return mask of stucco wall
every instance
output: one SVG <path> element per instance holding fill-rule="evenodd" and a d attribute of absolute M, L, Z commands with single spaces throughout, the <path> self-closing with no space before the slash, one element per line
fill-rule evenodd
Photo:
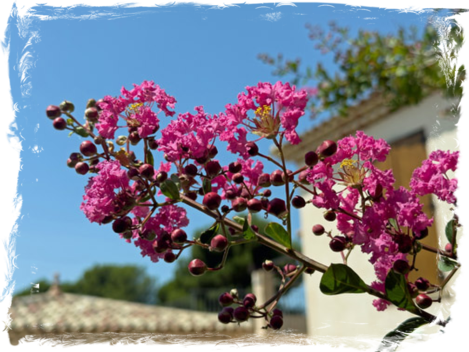
<path fill-rule="evenodd" d="M 373 297 L 365 294 L 347 294 L 335 296 L 325 296 L 319 290 L 320 274 L 305 277 L 305 283 L 307 318 L 308 332 L 310 336 L 328 336 L 351 338 L 348 344 L 359 347 L 362 339 L 381 339 L 384 335 L 406 319 L 413 316 L 409 313 L 403 312 L 391 307 L 384 312 L 378 312 L 372 305 Z M 449 117 L 444 117 L 444 109 L 452 104 L 438 95 L 425 99 L 419 106 L 404 108 L 364 130 L 365 133 L 376 138 L 383 138 L 390 143 L 423 129 L 426 139 L 427 154 L 436 149 L 451 150 L 458 150 L 456 119 Z M 311 230 L 313 225 L 320 223 L 325 226 L 326 230 L 335 228 L 334 223 L 329 223 L 322 218 L 323 211 L 309 205 L 300 212 L 302 242 L 303 250 L 306 255 L 327 265 L 331 263 L 342 263 L 341 254 L 330 251 L 328 245 L 329 241 L 326 236 L 315 237 Z M 358 248 L 350 255 L 348 263 L 368 284 L 375 279 L 373 267 L 368 261 L 368 255 L 362 254 Z M 440 228 L 437 229 L 440 238 L 444 238 L 444 225 L 450 219 L 449 206 L 434 199 L 437 221 Z M 448 303 L 443 309 L 437 303 L 427 310 L 434 315 L 441 311 L 444 316 L 448 316 Z M 438 327 L 426 327 L 427 332 L 438 331 Z"/>

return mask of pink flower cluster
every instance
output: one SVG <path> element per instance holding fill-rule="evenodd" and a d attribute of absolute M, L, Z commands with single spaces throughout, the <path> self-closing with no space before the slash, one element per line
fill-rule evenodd
<path fill-rule="evenodd" d="M 101 136 L 107 139 L 113 139 L 114 135 L 118 128 L 123 127 L 136 127 L 140 138 L 145 138 L 154 133 L 159 127 L 159 120 L 156 113 L 151 110 L 152 105 L 156 104 L 159 109 L 164 112 L 166 116 L 173 116 L 175 112 L 168 109 L 175 107 L 176 100 L 168 94 L 152 81 L 145 81 L 140 85 L 134 84 L 134 88 L 129 91 L 123 87 L 121 91 L 122 96 L 117 98 L 106 96 L 101 100 L 97 102 L 97 106 L 101 109 L 96 127 Z M 119 117 L 126 122 L 126 126 L 118 126 L 119 121 Z"/>
<path fill-rule="evenodd" d="M 279 132 L 284 134 L 286 139 L 292 144 L 297 144 L 301 141 L 295 130 L 298 124 L 299 118 L 304 115 L 304 110 L 307 103 L 307 92 L 304 90 L 297 91 L 295 86 L 292 87 L 287 83 L 278 82 L 273 85 L 270 83 L 260 83 L 256 86 L 252 87 L 246 87 L 247 94 L 243 93 L 238 95 L 238 103 L 233 105 L 231 104 L 226 105 L 226 110 L 225 114 L 220 114 L 220 118 L 224 120 L 226 128 L 220 137 L 221 141 L 227 141 L 229 145 L 228 149 L 233 153 L 237 153 L 245 159 L 249 157 L 245 145 L 247 141 L 246 137 L 248 131 L 257 135 L 261 138 L 272 138 Z M 254 116 L 248 114 L 252 111 Z"/>
<path fill-rule="evenodd" d="M 421 167 L 416 169 L 413 174 L 410 182 L 410 186 L 415 193 L 421 196 L 428 194 L 434 194 L 441 200 L 452 204 L 456 202 L 454 194 L 457 188 L 457 179 L 449 179 L 446 174 L 449 170 L 454 171 L 456 170 L 459 152 L 446 152 L 439 150 L 431 153 L 428 159 L 423 162 Z"/>
<path fill-rule="evenodd" d="M 353 244 L 360 245 L 363 252 L 371 255 L 370 260 L 375 270 L 377 281 L 373 282 L 372 287 L 384 292 L 384 281 L 395 260 L 406 260 L 406 254 L 400 252 L 392 231 L 389 230 L 389 219 L 395 219 L 400 230 L 409 237 L 411 233 L 418 233 L 432 225 L 433 219 L 428 217 L 422 210 L 423 206 L 418 196 L 429 193 L 435 193 L 439 198 L 454 203 L 454 191 L 456 187 L 456 180 L 450 180 L 445 177 L 446 170 L 455 170 L 457 162 L 457 153 L 436 152 L 431 154 L 429 159 L 423 162 L 423 166 L 415 171 L 411 183 L 411 191 L 402 187 L 394 189 L 394 178 L 391 170 L 382 171 L 373 165 L 373 161 L 384 161 L 390 149 L 389 145 L 383 140 L 377 140 L 358 131 L 355 137 L 347 137 L 337 142 L 337 151 L 333 156 L 325 158 L 308 171 L 307 179 L 314 187 L 316 193 L 311 202 L 318 208 L 337 210 L 337 228 L 342 234 L 352 237 Z M 375 299 L 374 304 L 378 310 L 384 310 L 390 302 Z M 374 200 L 364 206 L 360 201 L 362 196 Z M 342 190 L 337 191 L 336 186 L 342 186 Z"/>

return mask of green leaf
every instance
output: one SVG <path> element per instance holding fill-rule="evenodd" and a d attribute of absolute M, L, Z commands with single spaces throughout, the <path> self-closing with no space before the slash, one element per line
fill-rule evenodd
<path fill-rule="evenodd" d="M 203 188 L 204 194 L 206 194 L 210 192 L 211 192 L 212 188 L 211 187 L 211 180 L 208 178 L 204 178 L 203 181 Z"/>
<path fill-rule="evenodd" d="M 68 135 L 68 137 L 72 136 L 74 133 L 74 131 L 71 131 Z"/>
<path fill-rule="evenodd" d="M 388 274 L 385 281 L 385 287 L 387 299 L 398 307 L 405 309 L 413 313 L 417 312 L 418 310 L 413 301 L 410 293 L 407 286 L 407 282 L 405 276 L 402 274 L 398 273 L 391 269 Z"/>
<path fill-rule="evenodd" d="M 291 249 L 291 242 L 290 237 L 288 233 L 284 228 L 283 226 L 277 223 L 273 222 L 267 225 L 265 229 L 265 233 L 270 237 L 277 242 L 290 249 Z"/>
<path fill-rule="evenodd" d="M 170 179 L 175 183 L 179 190 L 181 190 L 181 182 L 179 178 L 176 174 L 171 174 Z"/>
<path fill-rule="evenodd" d="M 75 133 L 83 137 L 88 137 L 89 135 L 87 131 L 82 127 L 76 127 L 74 130 Z"/>
<path fill-rule="evenodd" d="M 449 243 L 452 243 L 453 239 L 453 235 L 454 237 L 457 233 L 457 232 L 454 219 L 448 222 L 445 229 L 445 233 Z"/>
<path fill-rule="evenodd" d="M 147 150 L 146 155 L 146 159 L 147 163 L 153 166 L 154 166 L 154 158 L 152 152 L 149 150 Z"/>
<path fill-rule="evenodd" d="M 200 242 L 206 244 L 210 243 L 211 239 L 218 233 L 220 226 L 220 225 L 217 221 L 216 223 L 202 233 L 199 238 Z"/>
<path fill-rule="evenodd" d="M 414 317 L 408 319 L 402 323 L 394 330 L 385 335 L 379 347 L 378 348 L 377 352 L 390 351 L 396 350 L 400 342 L 404 340 L 408 335 L 421 326 L 428 323 L 426 320 L 420 317 Z"/>
<path fill-rule="evenodd" d="M 328 269 L 323 275 L 320 282 L 320 288 L 321 292 L 327 295 L 333 295 L 345 293 L 363 293 L 368 291 L 368 287 L 360 277 L 348 266 L 343 264 L 331 264 Z"/>
<path fill-rule="evenodd" d="M 249 225 L 249 224 L 246 217 L 243 218 L 238 216 L 234 216 L 233 219 L 234 221 L 243 226 L 243 238 L 247 240 L 252 240 L 257 239 L 257 237 L 255 233 Z"/>
<path fill-rule="evenodd" d="M 393 227 L 396 231 L 399 231 L 398 225 L 396 219 L 392 218 L 389 218 L 388 221 Z"/>
<path fill-rule="evenodd" d="M 173 200 L 179 200 L 180 196 L 178 187 L 177 186 L 172 180 L 168 179 L 166 180 L 160 184 L 160 188 L 163 194 L 169 198 Z"/>
<path fill-rule="evenodd" d="M 454 261 L 447 257 L 443 256 L 441 256 L 439 261 L 438 262 L 438 268 L 440 271 L 447 272 L 451 271 L 457 266 L 457 262 Z"/>

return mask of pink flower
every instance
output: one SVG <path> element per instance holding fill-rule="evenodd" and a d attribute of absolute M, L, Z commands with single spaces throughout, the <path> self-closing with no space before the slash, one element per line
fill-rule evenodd
<path fill-rule="evenodd" d="M 435 194 L 439 199 L 451 204 L 457 202 L 454 193 L 457 188 L 457 178 L 450 179 L 446 176 L 446 172 L 450 170 L 455 172 L 459 155 L 459 152 L 444 152 L 439 150 L 431 153 L 428 159 L 422 162 L 422 166 L 416 169 L 413 174 L 410 183 L 411 190 L 421 196 L 428 194 Z"/>
<path fill-rule="evenodd" d="M 226 128 L 220 139 L 229 143 L 229 150 L 240 155 L 246 159 L 249 157 L 244 146 L 247 142 L 245 138 L 247 130 L 257 135 L 261 138 L 272 138 L 279 132 L 283 132 L 287 140 L 292 144 L 298 144 L 300 140 L 295 130 L 298 124 L 298 119 L 304 115 L 304 110 L 307 103 L 307 92 L 303 90 L 296 91 L 296 86 L 291 87 L 288 83 L 277 82 L 275 85 L 260 82 L 257 86 L 251 87 L 246 87 L 247 94 L 243 93 L 238 95 L 238 103 L 234 105 L 230 104 L 226 105 L 226 109 L 225 114 L 219 114 Z M 283 131 L 279 130 L 283 127 Z"/>
<path fill-rule="evenodd" d="M 106 217 L 121 211 L 126 202 L 130 201 L 132 197 L 130 193 L 129 180 L 125 172 L 118 161 L 104 161 L 95 166 L 99 171 L 97 175 L 89 179 L 88 185 L 85 188 L 85 195 L 82 197 L 84 201 L 79 208 L 84 212 L 86 217 L 92 222 L 102 223 L 102 220 Z M 114 193 L 117 188 L 119 193 Z"/>

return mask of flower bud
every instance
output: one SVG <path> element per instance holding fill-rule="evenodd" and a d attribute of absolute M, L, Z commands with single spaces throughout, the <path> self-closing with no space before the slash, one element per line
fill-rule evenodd
<path fill-rule="evenodd" d="M 157 180 L 160 184 L 161 183 L 167 180 L 168 176 L 167 172 L 165 171 L 160 171 L 156 176 L 156 182 Z"/>
<path fill-rule="evenodd" d="M 281 316 L 277 315 L 276 315 L 271 318 L 269 325 L 273 330 L 279 330 L 283 325 L 283 319 Z"/>
<path fill-rule="evenodd" d="M 242 322 L 247 321 L 250 315 L 248 309 L 242 306 L 235 309 L 233 314 L 234 318 L 237 322 Z"/>
<path fill-rule="evenodd" d="M 332 221 L 336 220 L 336 214 L 333 210 L 329 210 L 324 213 L 324 219 L 328 221 L 329 221 L 333 222 Z"/>
<path fill-rule="evenodd" d="M 417 287 L 416 288 L 415 284 L 409 282 L 407 285 L 409 292 L 412 298 L 416 298 L 417 297 L 419 293 Z"/>
<path fill-rule="evenodd" d="M 325 233 L 325 231 L 324 227 L 320 224 L 315 224 L 317 225 L 314 225 L 312 229 L 313 233 L 317 236 L 319 236 Z"/>
<path fill-rule="evenodd" d="M 247 203 L 247 206 L 250 212 L 252 213 L 256 213 L 262 210 L 262 205 L 261 201 L 255 198 L 252 198 L 254 199 L 250 199 Z"/>
<path fill-rule="evenodd" d="M 239 297 L 237 289 L 233 288 L 235 289 L 230 290 L 230 295 L 235 299 L 237 299 Z"/>
<path fill-rule="evenodd" d="M 167 251 L 164 255 L 163 259 L 164 259 L 165 262 L 170 263 L 174 262 L 176 259 L 176 255 L 171 251 Z"/>
<path fill-rule="evenodd" d="M 406 274 L 410 271 L 410 267 L 407 261 L 405 260 L 396 260 L 393 265 L 393 269 L 397 272 L 402 274 Z"/>
<path fill-rule="evenodd" d="M 257 181 L 257 185 L 264 188 L 269 187 L 271 186 L 270 177 L 271 176 L 267 173 L 264 173 L 260 175 Z"/>
<path fill-rule="evenodd" d="M 304 272 L 305 274 L 309 274 L 310 275 L 314 273 L 315 271 L 316 270 L 310 267 L 307 267 Z"/>
<path fill-rule="evenodd" d="M 130 133 L 128 137 L 130 144 L 134 146 L 138 145 L 138 144 L 141 140 L 141 138 L 137 131 Z"/>
<path fill-rule="evenodd" d="M 97 122 L 98 120 L 98 111 L 96 107 L 90 107 L 85 110 L 85 115 L 86 119 L 87 119 L 92 122 Z"/>
<path fill-rule="evenodd" d="M 85 175 L 89 170 L 89 165 L 85 162 L 79 162 L 75 164 L 75 169 L 78 174 Z"/>
<path fill-rule="evenodd" d="M 280 186 L 285 184 L 284 180 L 283 179 L 283 174 L 281 170 L 276 170 L 270 174 L 270 181 L 273 186 Z"/>
<path fill-rule="evenodd" d="M 233 297 L 229 294 L 231 293 L 226 292 L 220 295 L 218 300 L 221 306 L 224 307 L 231 305 L 233 302 Z"/>
<path fill-rule="evenodd" d="M 316 152 L 322 157 L 329 157 L 335 154 L 337 150 L 337 143 L 331 140 L 326 140 L 319 146 Z"/>
<path fill-rule="evenodd" d="M 86 106 L 86 108 L 96 107 L 96 102 L 97 104 L 96 100 L 91 98 L 91 99 L 88 100 Z"/>
<path fill-rule="evenodd" d="M 292 273 L 297 270 L 297 266 L 294 264 L 286 264 L 283 269 L 284 274 L 287 275 L 291 274 Z"/>
<path fill-rule="evenodd" d="M 409 236 L 405 235 L 401 234 L 403 235 L 398 235 L 394 236 L 394 242 L 398 244 L 398 249 L 400 253 L 408 253 L 411 251 L 412 247 L 412 240 Z"/>
<path fill-rule="evenodd" d="M 181 229 L 176 229 L 172 231 L 171 235 L 171 239 L 174 243 L 179 244 L 185 243 L 187 240 L 187 235 L 185 231 Z"/>
<path fill-rule="evenodd" d="M 232 174 L 238 173 L 242 170 L 242 166 L 241 163 L 237 162 L 233 162 L 229 164 L 228 168 L 229 172 L 234 173 Z"/>
<path fill-rule="evenodd" d="M 432 304 L 432 300 L 428 295 L 424 294 L 419 294 L 416 298 L 416 303 L 421 309 L 425 309 L 429 308 Z"/>
<path fill-rule="evenodd" d="M 218 315 L 218 319 L 220 323 L 226 324 L 230 323 L 233 319 L 233 315 L 234 309 L 231 307 L 225 307 Z"/>
<path fill-rule="evenodd" d="M 298 181 L 302 184 L 308 185 L 309 183 L 309 181 L 307 179 L 308 174 L 308 170 L 303 170 L 303 171 L 299 173 L 298 177 Z"/>
<path fill-rule="evenodd" d="M 453 248 L 451 243 L 447 243 L 445 246 L 445 251 L 451 253 L 453 252 Z"/>
<path fill-rule="evenodd" d="M 221 252 L 225 250 L 227 248 L 228 244 L 228 240 L 224 236 L 219 234 L 213 237 L 210 244 L 210 249 L 214 251 Z"/>
<path fill-rule="evenodd" d="M 422 239 L 428 236 L 428 228 L 426 228 L 420 231 L 414 231 L 413 233 L 414 237 L 418 239 Z"/>
<path fill-rule="evenodd" d="M 74 104 L 66 100 L 64 100 L 59 106 L 59 108 L 63 111 L 70 112 L 71 114 L 74 110 Z"/>
<path fill-rule="evenodd" d="M 143 165 L 139 167 L 139 172 L 142 177 L 147 178 L 152 178 L 154 175 L 154 169 L 152 165 L 150 164 L 143 164 Z"/>
<path fill-rule="evenodd" d="M 272 316 L 278 316 L 283 317 L 283 313 L 280 309 L 276 308 L 272 311 Z"/>
<path fill-rule="evenodd" d="M 249 293 L 244 297 L 243 301 L 243 305 L 244 307 L 249 309 L 254 307 L 257 300 L 256 296 L 254 294 L 250 293 Z"/>
<path fill-rule="evenodd" d="M 294 207 L 298 209 L 303 208 L 306 204 L 306 203 L 303 197 L 299 196 L 295 196 L 292 200 L 291 203 Z"/>
<path fill-rule="evenodd" d="M 215 192 L 210 192 L 204 195 L 203 202 L 202 202 L 204 206 L 211 210 L 216 210 L 220 205 L 221 201 L 221 197 Z"/>
<path fill-rule="evenodd" d="M 139 178 L 139 174 L 138 170 L 134 168 L 130 168 L 127 172 L 127 177 L 132 180 L 138 180 Z"/>
<path fill-rule="evenodd" d="M 60 108 L 54 105 L 49 105 L 46 109 L 46 113 L 47 117 L 53 120 L 56 118 L 61 116 L 61 112 Z"/>
<path fill-rule="evenodd" d="M 237 184 L 239 184 L 243 183 L 244 179 L 243 175 L 241 173 L 237 173 L 232 175 L 232 181 Z"/>
<path fill-rule="evenodd" d="M 131 229 L 132 223 L 131 217 L 125 216 L 124 217 L 116 219 L 113 223 L 112 226 L 113 231 L 117 233 L 122 233 L 126 231 Z"/>
<path fill-rule="evenodd" d="M 241 212 L 245 210 L 247 206 L 247 202 L 245 198 L 241 197 L 237 197 L 232 203 L 233 210 L 237 212 Z"/>
<path fill-rule="evenodd" d="M 265 191 L 264 189 L 263 196 L 268 198 L 269 197 L 273 194 L 272 193 L 270 189 L 266 189 Z"/>
<path fill-rule="evenodd" d="M 85 156 L 91 156 L 97 153 L 97 149 L 95 144 L 92 142 L 88 140 L 84 141 L 83 141 L 80 146 L 80 152 Z"/>
<path fill-rule="evenodd" d="M 257 156 L 259 151 L 259 149 L 255 142 L 247 142 L 245 146 L 247 151 L 250 156 Z"/>
<path fill-rule="evenodd" d="M 306 153 L 304 159 L 305 159 L 305 163 L 306 165 L 311 167 L 317 164 L 319 159 L 317 154 L 313 151 L 309 151 L 311 152 Z"/>
<path fill-rule="evenodd" d="M 207 267 L 205 263 L 201 260 L 199 259 L 195 259 L 191 261 L 188 266 L 189 272 L 194 276 L 199 276 L 203 274 L 204 274 L 207 269 Z"/>
<path fill-rule="evenodd" d="M 211 160 L 212 159 L 218 154 L 218 150 L 216 146 L 210 146 L 208 149 L 208 156 Z"/>
<path fill-rule="evenodd" d="M 196 166 L 193 164 L 187 164 L 189 165 L 185 166 L 184 171 L 187 176 L 193 177 L 197 175 L 197 170 L 198 172 L 197 166 Z"/>
<path fill-rule="evenodd" d="M 205 170 L 207 174 L 208 177 L 213 178 L 217 176 L 220 172 L 221 171 L 221 167 L 218 161 L 209 161 L 205 166 Z"/>
<path fill-rule="evenodd" d="M 57 118 L 55 118 L 53 122 L 53 127 L 58 130 L 62 130 L 66 129 L 67 124 L 65 120 L 63 118 L 59 117 Z"/>
<path fill-rule="evenodd" d="M 346 241 L 345 238 L 339 236 L 335 236 L 330 242 L 329 245 L 332 251 L 336 252 L 340 252 L 344 250 L 345 248 Z"/>
<path fill-rule="evenodd" d="M 426 279 L 422 277 L 419 277 L 415 282 L 416 287 L 421 291 L 425 291 L 429 288 L 430 284 L 430 282 Z"/>
<path fill-rule="evenodd" d="M 274 264 L 271 260 L 267 260 L 262 263 L 263 270 L 264 269 L 266 271 L 270 271 L 274 268 Z"/>
<path fill-rule="evenodd" d="M 284 217 L 287 213 L 286 205 L 284 200 L 277 198 L 273 198 L 275 199 L 270 200 L 267 208 L 267 212 L 272 214 L 280 218 Z"/>
<path fill-rule="evenodd" d="M 150 139 L 148 142 L 148 147 L 153 150 L 156 150 L 158 147 L 159 146 L 155 139 Z"/>

